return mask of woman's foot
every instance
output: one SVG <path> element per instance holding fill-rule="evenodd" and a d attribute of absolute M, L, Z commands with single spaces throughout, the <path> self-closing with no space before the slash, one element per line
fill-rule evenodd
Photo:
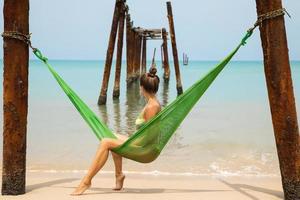
<path fill-rule="evenodd" d="M 124 178 L 125 180 L 125 175 L 123 174 L 119 175 L 117 175 L 116 178 L 116 184 L 115 188 L 112 189 L 114 190 L 121 190 L 123 188 Z"/>
<path fill-rule="evenodd" d="M 72 195 L 80 195 L 84 193 L 87 189 L 91 187 L 91 182 L 87 183 L 83 181 L 83 183 L 82 181 L 78 187 L 77 187 L 73 193 L 70 194 Z"/>

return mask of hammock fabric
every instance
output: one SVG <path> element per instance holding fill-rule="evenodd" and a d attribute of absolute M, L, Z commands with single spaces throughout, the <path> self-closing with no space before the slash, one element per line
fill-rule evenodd
<path fill-rule="evenodd" d="M 252 31 L 248 31 L 247 33 L 240 43 L 229 55 L 202 78 L 195 83 L 168 105 L 154 117 L 148 121 L 139 129 L 124 143 L 118 147 L 112 149 L 112 151 L 124 157 L 138 162 L 145 163 L 151 162 L 157 158 L 171 137 L 192 108 L 223 69 L 240 48 L 241 46 L 246 44 L 246 40 L 252 35 Z M 69 98 L 99 140 L 106 138 L 117 138 L 113 133 L 92 111 L 55 71 L 48 62 L 48 59 L 42 55 L 42 54 L 38 49 L 34 49 L 34 54 L 47 65 L 48 68 L 63 90 Z"/>

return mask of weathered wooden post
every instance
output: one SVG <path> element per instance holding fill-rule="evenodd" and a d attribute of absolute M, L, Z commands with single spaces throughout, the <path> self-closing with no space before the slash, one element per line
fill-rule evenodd
<path fill-rule="evenodd" d="M 133 23 L 131 22 L 130 15 L 131 14 L 127 13 L 126 18 L 126 48 L 127 56 L 126 60 L 127 64 L 127 74 L 126 78 L 127 86 L 129 86 L 133 81 L 133 49 L 134 51 L 133 40 L 134 40 L 133 35 L 132 27 Z"/>
<path fill-rule="evenodd" d="M 156 66 L 155 63 L 156 49 L 155 47 L 154 49 L 152 59 L 151 67 L 155 67 Z"/>
<path fill-rule="evenodd" d="M 137 55 L 136 60 L 137 58 L 136 75 L 136 79 L 139 79 L 140 78 L 141 66 L 141 55 L 142 51 L 141 53 L 142 49 L 142 38 L 140 34 L 138 32 L 137 47 Z"/>
<path fill-rule="evenodd" d="M 164 60 L 163 49 L 163 45 L 162 43 L 160 47 L 161 59 L 161 65 L 163 69 L 164 67 Z"/>
<path fill-rule="evenodd" d="M 146 36 L 143 36 L 142 49 L 142 74 L 146 73 L 147 68 L 146 64 L 147 66 L 147 40 Z"/>
<path fill-rule="evenodd" d="M 131 49 L 130 54 L 130 70 L 131 82 L 134 82 L 134 75 L 135 71 L 134 66 L 135 59 L 134 61 L 135 55 L 135 33 L 133 29 L 133 25 L 131 26 L 130 35 L 130 39 L 131 37 L 130 42 L 131 43 L 130 46 Z"/>
<path fill-rule="evenodd" d="M 112 24 L 108 47 L 107 51 L 106 58 L 105 66 L 103 75 L 102 86 L 100 94 L 98 101 L 98 105 L 106 104 L 107 96 L 107 91 L 109 80 L 112 62 L 114 52 L 116 37 L 118 26 L 119 17 L 120 9 L 121 4 L 123 4 L 123 0 L 116 0 L 115 7 Z"/>
<path fill-rule="evenodd" d="M 275 137 L 281 172 L 284 195 L 286 200 L 296 200 L 300 199 L 300 140 L 294 96 L 289 59 L 286 33 L 283 15 L 272 19 L 263 21 L 260 25 L 261 38 L 264 55 L 264 61 L 265 73 L 268 91 L 269 101 L 272 115 L 272 119 Z M 281 0 L 256 0 L 257 6 L 257 16 L 277 10 L 282 9 L 282 5 Z"/>
<path fill-rule="evenodd" d="M 136 80 L 136 58 L 137 52 L 136 54 L 137 48 L 137 34 L 134 28 L 132 30 L 132 39 L 133 37 L 132 44 L 132 49 L 133 47 L 132 56 L 132 75 L 133 81 Z"/>
<path fill-rule="evenodd" d="M 115 80 L 113 94 L 113 98 L 119 98 L 120 94 L 120 79 L 121 71 L 122 59 L 123 41 L 124 31 L 125 13 L 125 8 L 124 4 L 120 6 L 120 13 L 119 22 L 118 37 L 117 54 L 116 65 Z"/>
<path fill-rule="evenodd" d="M 19 195 L 25 193 L 26 167 L 26 143 L 28 100 L 28 69 L 29 53 L 28 46 L 25 42 L 7 37 L 4 37 L 4 41 L 3 45 L 4 51 L 4 65 L 3 98 L 3 113 L 4 117 L 3 122 L 3 154 L 2 177 L 2 195 Z M 4 8 L 3 12 L 4 16 L 4 33 L 17 32 L 25 35 L 29 35 L 29 0 L 16 1 L 8 0 L 4 0 Z"/>
<path fill-rule="evenodd" d="M 138 34 L 135 29 L 135 41 L 134 46 L 135 44 L 134 49 L 134 66 L 133 64 L 134 70 L 134 79 L 136 82 L 137 78 L 137 73 L 138 69 L 137 71 L 138 59 L 137 60 L 138 56 Z"/>
<path fill-rule="evenodd" d="M 182 94 L 183 91 L 182 86 L 180 72 L 179 62 L 177 48 L 175 32 L 173 16 L 171 2 L 167 2 L 167 7 L 169 24 L 170 28 L 170 35 L 172 46 L 175 71 L 176 77 L 176 81 L 177 93 L 178 95 Z"/>
<path fill-rule="evenodd" d="M 130 24 L 131 24 L 130 19 L 131 21 L 130 16 L 130 15 L 127 11 L 126 13 L 126 63 L 127 67 L 126 72 L 126 79 L 127 85 L 130 81 L 130 53 L 129 51 L 131 50 L 130 45 L 130 27 L 131 29 Z"/>
<path fill-rule="evenodd" d="M 163 75 L 165 83 L 166 82 L 168 82 L 170 77 L 170 72 L 169 63 L 168 52 L 167 35 L 166 29 L 164 27 L 162 30 L 163 44 L 164 64 L 163 63 L 164 69 L 164 75 Z"/>
<path fill-rule="evenodd" d="M 139 61 L 140 57 L 140 38 L 139 33 L 135 28 L 134 33 L 134 60 L 133 64 L 134 72 L 134 80 L 137 80 L 139 76 L 140 60 Z"/>

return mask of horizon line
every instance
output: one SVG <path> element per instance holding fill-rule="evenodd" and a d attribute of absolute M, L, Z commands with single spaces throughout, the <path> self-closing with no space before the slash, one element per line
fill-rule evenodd
<path fill-rule="evenodd" d="M 105 61 L 105 59 L 51 59 L 51 61 Z M 261 60 L 257 59 L 259 60 L 231 60 L 231 62 L 263 62 L 263 60 L 259 59 Z M 215 60 L 204 60 L 198 59 L 200 60 L 194 59 L 196 60 L 189 60 L 189 62 L 201 61 L 202 62 L 212 62 L 221 61 L 217 59 Z M 39 61 L 39 59 L 35 58 L 33 59 L 29 59 L 29 61 Z M 290 62 L 300 62 L 300 60 L 290 60 Z M 162 62 L 162 60 L 156 60 L 156 62 Z M 128 60 L 122 60 L 122 62 L 126 62 Z M 147 60 L 147 62 L 152 62 L 152 60 Z M 183 62 L 183 60 L 179 60 L 179 62 Z M 3 61 L 3 58 L 0 58 L 1 61 Z M 111 62 L 115 62 L 116 61 L 115 59 Z M 173 62 L 173 60 L 168 61 L 171 62 Z"/>

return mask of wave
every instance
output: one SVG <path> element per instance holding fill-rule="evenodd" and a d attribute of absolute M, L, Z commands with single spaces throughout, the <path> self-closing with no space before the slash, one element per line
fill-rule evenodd
<path fill-rule="evenodd" d="M 242 171 L 232 172 L 230 171 L 217 169 L 215 172 L 209 173 L 204 173 L 184 172 L 170 172 L 154 170 L 152 171 L 124 171 L 125 174 L 141 175 L 158 176 L 172 176 L 193 177 L 280 177 L 279 174 L 272 174 L 252 173 L 245 173 Z M 28 170 L 29 173 L 52 173 L 56 174 L 61 173 L 84 174 L 87 173 L 87 170 L 58 170 L 51 169 L 47 170 Z M 116 172 L 112 171 L 102 171 L 99 173 L 106 174 L 113 174 Z"/>

